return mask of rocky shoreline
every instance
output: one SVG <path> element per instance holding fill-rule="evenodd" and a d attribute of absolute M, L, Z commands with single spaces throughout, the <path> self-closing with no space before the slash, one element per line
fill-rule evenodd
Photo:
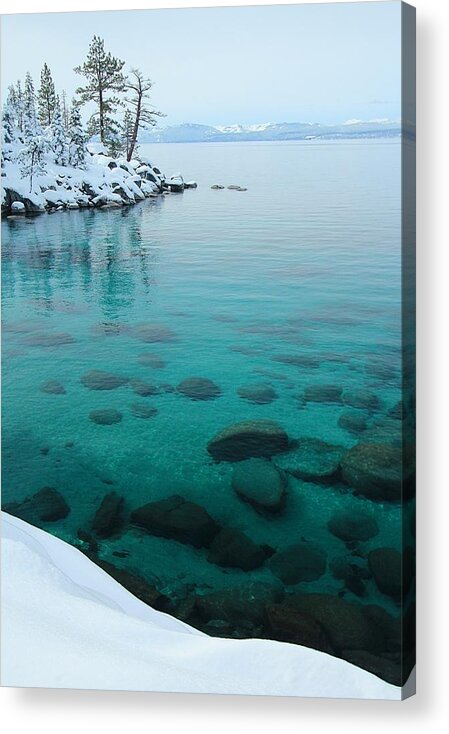
<path fill-rule="evenodd" d="M 45 175 L 36 177 L 31 187 L 28 180 L 20 176 L 16 164 L 7 160 L 2 168 L 2 193 L 1 216 L 7 218 L 66 210 L 73 210 L 89 208 L 118 208 L 135 204 L 148 198 L 154 198 L 198 187 L 195 181 L 186 182 L 178 172 L 168 178 L 145 157 L 135 158 L 128 162 L 123 158 L 114 159 L 106 154 L 100 145 L 90 144 L 87 148 L 85 168 L 53 165 Z"/>

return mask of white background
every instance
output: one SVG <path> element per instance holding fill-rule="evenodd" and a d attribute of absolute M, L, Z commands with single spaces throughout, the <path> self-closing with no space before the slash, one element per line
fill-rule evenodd
<path fill-rule="evenodd" d="M 223 696 L 2 689 L 0 695 L 3 730 L 10 734 L 26 731 L 35 734 L 90 734 L 94 732 L 120 734 L 188 732 L 230 732 L 295 732 L 343 734 L 380 732 L 387 734 L 424 732 L 434 734 L 449 730 L 449 608 L 448 537 L 449 533 L 448 416 L 449 355 L 447 350 L 449 273 L 449 243 L 447 222 L 449 214 L 448 159 L 449 0 L 413 0 L 417 8 L 418 68 L 418 381 L 419 402 L 418 537 L 419 544 L 418 695 L 403 703 Z M 14 0 L 2 12 L 22 12 L 254 4 L 270 4 L 262 0 L 165 0 L 127 3 L 123 0 Z"/>

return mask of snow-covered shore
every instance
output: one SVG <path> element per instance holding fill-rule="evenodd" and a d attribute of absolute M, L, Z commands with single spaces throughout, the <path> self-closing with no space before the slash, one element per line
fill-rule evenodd
<path fill-rule="evenodd" d="M 118 207 L 134 204 L 147 198 L 157 196 L 163 193 L 180 192 L 187 188 L 194 187 L 194 183 L 186 184 L 179 173 L 167 179 L 158 168 L 145 158 L 134 159 L 128 162 L 123 158 L 114 159 L 106 154 L 101 145 L 92 144 L 87 146 L 86 161 L 83 168 L 66 165 L 58 165 L 52 161 L 51 156 L 47 156 L 45 173 L 34 177 L 31 184 L 28 177 L 23 177 L 17 159 L 5 160 L 2 169 L 2 216 L 16 216 L 21 214 L 91 207 Z"/>
<path fill-rule="evenodd" d="M 404 689 L 396 687 L 345 661 L 305 647 L 275 641 L 256 639 L 241 640 L 212 638 L 173 618 L 146 605 L 133 596 L 79 551 L 59 539 L 12 516 L 2 513 L 2 684 L 9 686 L 187 692 L 380 699 L 398 700 L 413 692 L 413 681 L 409 681 Z"/>

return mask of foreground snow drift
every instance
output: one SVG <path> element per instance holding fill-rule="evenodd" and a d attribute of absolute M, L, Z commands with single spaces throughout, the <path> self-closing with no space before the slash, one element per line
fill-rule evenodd
<path fill-rule="evenodd" d="M 10 686 L 81 688 L 241 694 L 401 699 L 401 689 L 386 683 L 373 675 L 344 661 L 304 647 L 267 640 L 237 640 L 212 638 L 165 614 L 151 609 L 129 593 L 74 547 L 18 519 L 2 513 L 2 684 Z"/>

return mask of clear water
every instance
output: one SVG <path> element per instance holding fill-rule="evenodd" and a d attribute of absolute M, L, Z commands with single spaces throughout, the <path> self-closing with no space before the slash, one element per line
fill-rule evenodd
<path fill-rule="evenodd" d="M 239 420 L 265 417 L 279 422 L 292 438 L 309 436 L 350 447 L 358 440 L 337 425 L 343 406 L 301 402 L 297 398 L 308 384 L 327 383 L 374 390 L 382 402 L 381 418 L 400 398 L 400 141 L 371 141 L 158 145 L 146 151 L 167 174 L 177 171 L 198 181 L 198 189 L 147 201 L 126 210 L 64 212 L 3 222 L 3 415 L 3 501 L 20 500 L 45 486 L 57 487 L 72 508 L 66 519 L 43 527 L 70 542 L 77 542 L 77 528 L 88 528 L 103 496 L 113 488 L 126 498 L 126 510 L 177 493 L 203 505 L 219 522 L 244 530 L 253 540 L 281 549 L 304 538 L 318 543 L 331 559 L 345 552 L 344 544 L 327 531 L 327 522 L 336 508 L 365 508 L 377 518 L 381 533 L 362 547 L 384 545 L 400 548 L 400 507 L 357 498 L 342 486 L 329 487 L 289 478 L 287 508 L 281 516 L 268 520 L 238 499 L 231 487 L 232 463 L 213 464 L 205 446 L 219 430 Z M 208 564 L 205 551 L 128 528 L 123 534 L 100 543 L 101 557 L 147 576 L 171 594 L 190 584 L 201 590 L 234 586 L 247 579 L 273 579 L 266 565 L 250 573 Z M 127 385 L 112 391 L 90 391 L 79 380 L 89 369 L 100 369 L 170 387 L 190 376 L 208 377 L 219 385 L 223 395 L 216 400 L 196 402 L 166 388 L 153 397 L 138 398 Z M 261 380 L 271 382 L 279 397 L 268 405 L 255 405 L 238 396 L 237 387 Z M 174 330 L 177 340 L 146 345 L 132 334 L 133 325 L 154 322 Z M 75 342 L 44 347 L 28 345 L 30 334 L 71 334 Z M 319 359 L 319 368 L 300 368 L 272 360 L 279 354 L 310 355 Z M 104 427 L 89 420 L 90 410 L 114 408 L 123 414 L 122 422 Z M 343 587 L 329 572 L 318 581 L 298 584 L 298 590 L 337 592 Z M 396 377 L 381 380 L 367 373 L 364 366 L 373 358 L 394 369 Z M 376 601 L 394 612 L 394 603 L 368 580 L 366 602 Z M 130 412 L 134 402 L 146 402 L 159 412 L 146 421 Z M 137 360 L 146 351 L 159 355 L 167 365 L 156 370 Z M 67 394 L 51 395 L 39 391 L 41 383 L 59 379 Z M 243 185 L 248 191 L 210 190 L 214 183 Z M 111 554 L 118 550 L 130 553 L 122 560 Z"/>

